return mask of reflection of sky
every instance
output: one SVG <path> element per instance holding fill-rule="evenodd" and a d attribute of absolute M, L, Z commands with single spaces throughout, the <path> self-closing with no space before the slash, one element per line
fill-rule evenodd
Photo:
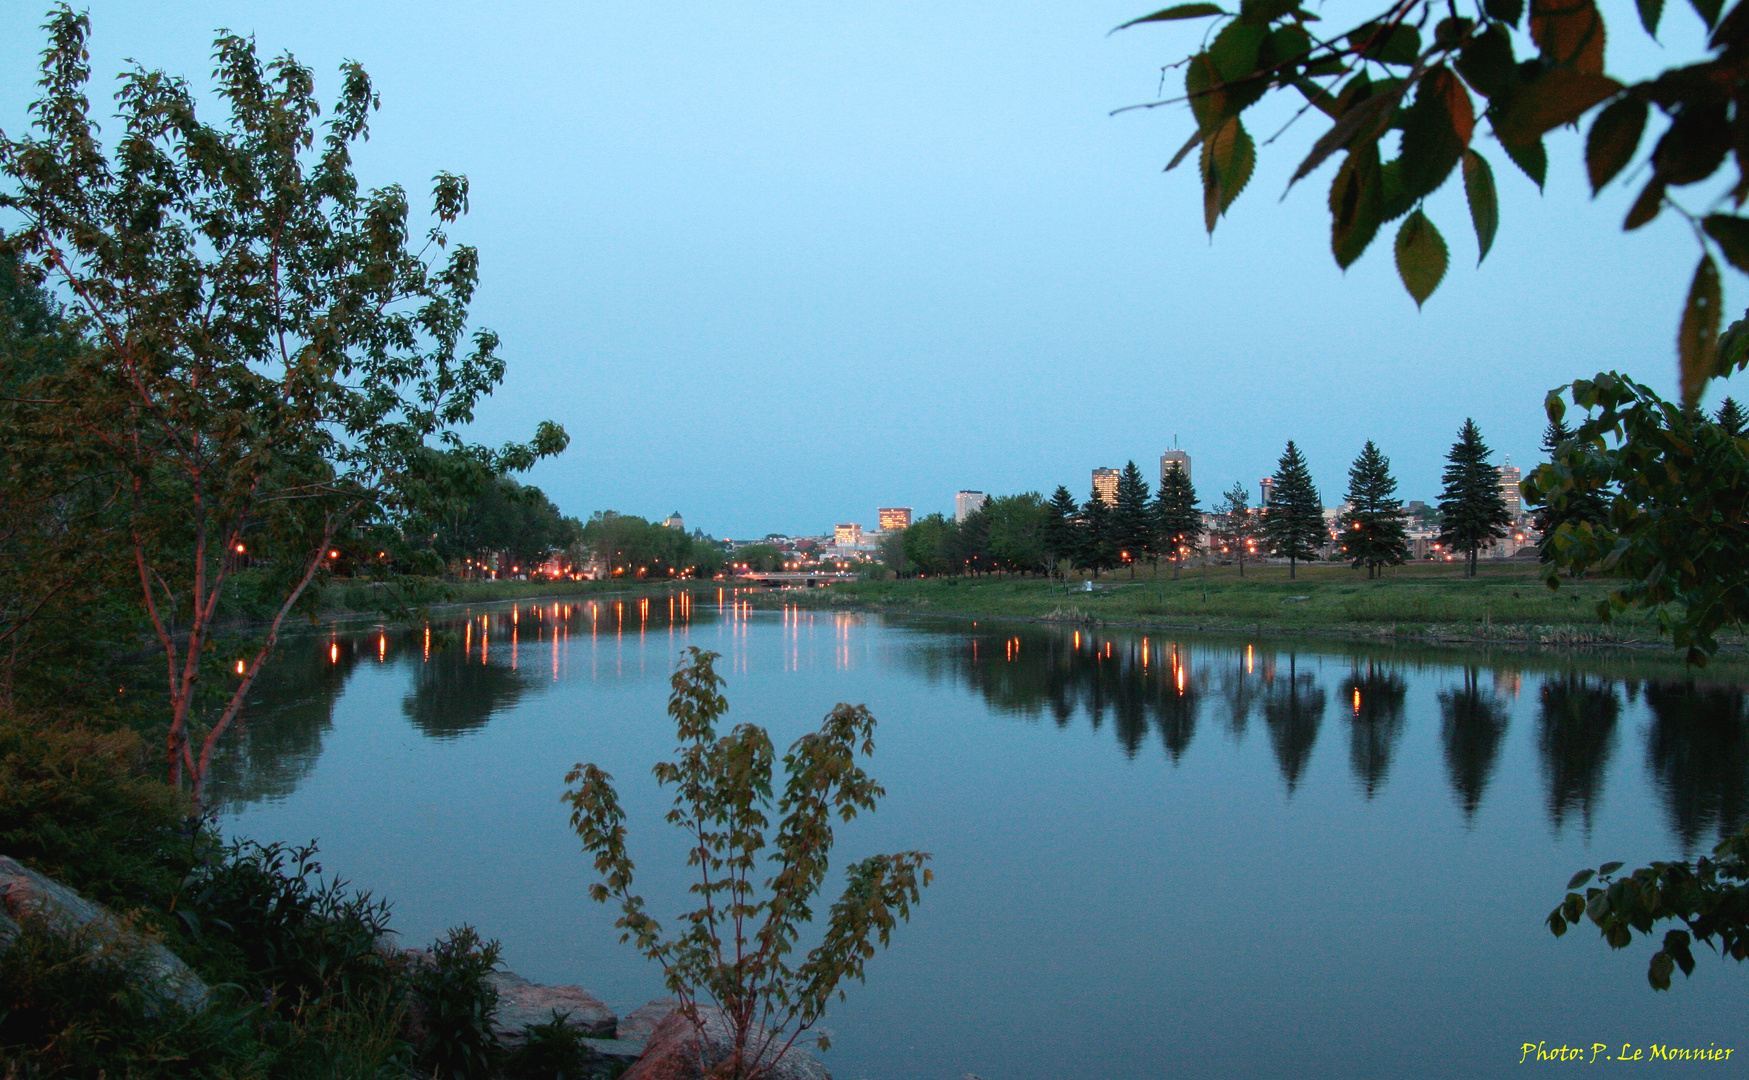
<path fill-rule="evenodd" d="M 1653 995 L 1642 979 L 1650 943 L 1616 954 L 1582 930 L 1556 942 L 1540 923 L 1572 870 L 1612 858 L 1637 863 L 1674 854 L 1681 841 L 1666 798 L 1679 750 L 1647 751 L 1657 728 L 1644 694 L 1617 693 L 1614 737 L 1551 729 L 1546 692 L 1572 682 L 1560 672 L 1489 669 L 1130 634 L 919 624 L 832 613 L 752 612 L 701 597 L 689 620 L 629 604 L 552 622 L 519 607 L 513 643 L 501 608 L 487 614 L 486 662 L 527 680 L 525 693 L 481 725 L 439 740 L 422 736 L 402 709 L 423 660 L 420 635 L 355 638 L 359 660 L 334 705 L 320 760 L 294 792 L 231 817 L 228 828 L 262 838 L 322 839 L 324 863 L 396 900 L 397 925 L 417 941 L 465 919 L 505 942 L 507 963 L 537 981 L 581 981 L 624 1010 L 660 993 L 659 976 L 618 943 L 612 912 L 585 900 L 590 871 L 557 799 L 572 762 L 594 760 L 618 780 L 642 890 L 659 919 L 678 911 L 687 883 L 683 841 L 659 820 L 669 801 L 647 770 L 672 749 L 665 686 L 676 656 L 689 644 L 722 652 L 732 722 L 761 722 L 784 747 L 840 700 L 867 703 L 880 721 L 872 771 L 890 793 L 879 814 L 838 829 L 844 859 L 911 846 L 932 852 L 938 877 L 916 917 L 828 1017 L 836 1048 L 827 1060 L 839 1077 L 1155 1077 L 1188 1060 L 1211 1076 L 1390 1077 L 1507 1075 L 1524 1040 L 1729 1043 L 1746 1001 L 1739 971 L 1708 959 L 1670 994 Z M 1317 721 L 1282 713 L 1289 686 L 1324 699 Z M 480 664 L 481 641 L 462 635 L 430 661 Z"/>

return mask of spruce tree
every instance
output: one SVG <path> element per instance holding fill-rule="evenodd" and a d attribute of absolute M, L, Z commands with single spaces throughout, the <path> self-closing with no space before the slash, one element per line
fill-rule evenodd
<path fill-rule="evenodd" d="M 1078 505 L 1066 486 L 1059 485 L 1046 507 L 1044 523 L 1044 543 L 1047 558 L 1054 571 L 1058 561 L 1074 565 L 1078 552 Z"/>
<path fill-rule="evenodd" d="M 1733 437 L 1743 436 L 1746 424 L 1749 424 L 1749 418 L 1731 397 L 1725 397 L 1716 416 L 1716 423 Z"/>
<path fill-rule="evenodd" d="M 1452 449 L 1443 475 L 1444 487 L 1440 507 L 1442 517 L 1440 542 L 1466 555 L 1466 576 L 1475 576 L 1478 549 L 1491 540 L 1507 535 L 1510 519 L 1500 489 L 1500 471 L 1488 462 L 1492 452 L 1483 441 L 1473 419 L 1467 419 Z"/>
<path fill-rule="evenodd" d="M 1080 511 L 1076 562 L 1095 578 L 1114 564 L 1116 548 L 1113 542 L 1112 508 L 1102 499 L 1096 488 Z"/>
<path fill-rule="evenodd" d="M 1275 478 L 1276 484 L 1271 503 L 1264 513 L 1263 532 L 1272 555 L 1290 559 L 1290 578 L 1296 576 L 1297 562 L 1315 560 L 1328 535 L 1323 519 L 1321 502 L 1314 485 L 1307 464 L 1291 439 L 1278 463 Z"/>
<path fill-rule="evenodd" d="M 1154 526 L 1157 531 L 1159 550 L 1173 560 L 1175 579 L 1185 557 L 1199 549 L 1202 530 L 1201 514 L 1196 508 L 1197 497 L 1191 481 L 1180 465 L 1174 462 L 1163 475 L 1154 509 Z"/>
<path fill-rule="evenodd" d="M 1396 496 L 1397 483 L 1389 473 L 1389 461 L 1369 439 L 1349 471 L 1349 488 L 1345 498 L 1350 507 L 1341 518 L 1342 539 L 1354 568 L 1367 567 L 1369 579 L 1381 576 L 1382 567 L 1400 565 L 1409 557 L 1405 518 L 1401 501 Z"/>
<path fill-rule="evenodd" d="M 1244 577 L 1244 567 L 1247 556 L 1254 553 L 1258 530 L 1259 512 L 1250 508 L 1248 491 L 1242 482 L 1235 482 L 1233 488 L 1226 492 L 1223 501 L 1218 507 L 1218 540 L 1237 556 L 1240 576 Z"/>
<path fill-rule="evenodd" d="M 1113 542 L 1127 558 L 1134 579 L 1136 562 L 1145 557 L 1151 557 L 1155 551 L 1155 534 L 1153 517 L 1149 503 L 1149 487 L 1135 463 L 1132 459 L 1121 472 L 1117 486 L 1116 503 L 1112 516 Z"/>

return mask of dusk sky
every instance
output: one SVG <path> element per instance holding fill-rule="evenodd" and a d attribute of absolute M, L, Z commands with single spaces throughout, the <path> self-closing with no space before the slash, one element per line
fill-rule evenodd
<path fill-rule="evenodd" d="M 333 101 L 343 58 L 363 62 L 383 100 L 358 164 L 367 184 L 401 183 L 422 199 L 440 168 L 470 177 L 472 212 L 453 233 L 482 252 L 476 323 L 500 332 L 510 373 L 472 432 L 488 443 L 525 435 L 549 417 L 571 432 L 571 449 L 528 474 L 568 514 L 673 512 L 716 536 L 817 533 L 893 505 L 951 513 L 956 489 L 1088 493 L 1090 468 L 1136 460 L 1152 478 L 1172 440 L 1189 452 L 1205 507 L 1236 479 L 1255 492 L 1290 438 L 1303 447 L 1326 505 L 1339 502 L 1349 464 L 1369 437 L 1391 458 L 1403 498 L 1436 500 L 1443 458 L 1465 417 L 1474 417 L 1500 461 L 1535 463 L 1545 391 L 1572 378 L 1619 368 L 1673 395 L 1675 326 L 1698 252 L 1691 231 L 1671 213 L 1631 236 L 1618 228 L 1643 172 L 1589 200 L 1576 132 L 1551 136 L 1549 188 L 1541 196 L 1489 138 L 1477 138 L 1501 188 L 1501 234 L 1482 268 L 1456 174 L 1428 204 L 1453 253 L 1448 278 L 1420 312 L 1394 277 L 1390 224 L 1346 276 L 1329 256 L 1326 198 L 1334 161 L 1281 198 L 1289 174 L 1325 122 L 1315 115 L 1261 151 L 1258 173 L 1211 240 L 1204 234 L 1196 160 L 1168 175 L 1160 170 L 1191 130 L 1183 105 L 1110 116 L 1111 109 L 1154 98 L 1162 66 L 1195 48 L 1203 23 L 1106 31 L 1152 8 L 1148 0 L 1091 3 L 628 4 L 292 3 L 92 2 L 94 83 L 104 94 L 128 58 L 207 84 L 215 29 L 254 33 L 264 55 L 289 51 L 317 71 L 320 98 Z M 1631 77 L 1698 56 L 1699 22 L 1685 4 L 1668 9 L 1662 49 L 1638 30 L 1631 3 L 1610 1 L 1610 71 Z M 34 95 L 42 9 L 13 2 L 0 9 L 0 126 L 18 135 Z M 1260 144 L 1290 116 L 1262 109 L 1246 116 Z M 1740 309 L 1741 278 L 1727 269 L 1727 313 Z M 1326 18 L 1349 21 L 1373 7 L 1330 4 Z"/>

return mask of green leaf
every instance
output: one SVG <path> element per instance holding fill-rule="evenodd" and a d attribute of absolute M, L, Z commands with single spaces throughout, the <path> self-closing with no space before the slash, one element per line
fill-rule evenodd
<path fill-rule="evenodd" d="M 1678 340 L 1679 370 L 1684 405 L 1691 407 L 1698 402 L 1707 382 L 1714 373 L 1715 355 L 1722 315 L 1722 292 L 1717 266 L 1710 254 L 1705 254 L 1697 267 L 1681 321 Z"/>
<path fill-rule="evenodd" d="M 1398 158 L 1385 163 L 1381 169 L 1382 189 L 1381 217 L 1383 221 L 1391 221 L 1403 216 L 1415 207 L 1416 199 L 1406 193 L 1402 179 L 1402 161 Z"/>
<path fill-rule="evenodd" d="M 1674 968 L 1674 963 L 1672 959 L 1667 953 L 1661 951 L 1654 954 L 1650 962 L 1648 973 L 1648 980 L 1653 988 L 1657 990 L 1669 990 L 1671 982 L 1670 977 Z"/>
<path fill-rule="evenodd" d="M 1346 148 L 1354 142 L 1376 141 L 1388 128 L 1389 121 L 1403 92 L 1403 87 L 1399 86 L 1388 92 L 1370 96 L 1349 107 L 1329 130 L 1316 141 L 1311 151 L 1297 169 L 1290 182 L 1290 186 L 1307 175 L 1337 150 Z"/>
<path fill-rule="evenodd" d="M 1163 171 L 1169 172 L 1176 168 L 1188 154 L 1192 150 L 1204 141 L 1204 137 L 1200 130 L 1193 132 L 1186 142 L 1173 157 Z"/>
<path fill-rule="evenodd" d="M 1396 237 L 1395 252 L 1398 272 L 1407 290 L 1420 307 L 1435 290 L 1444 276 L 1448 263 L 1448 251 L 1442 236 L 1422 211 L 1417 210 L 1405 220 Z"/>
<path fill-rule="evenodd" d="M 1663 7 L 1663 0 L 1636 0 L 1639 15 L 1643 26 L 1649 35 L 1656 37 Z"/>
<path fill-rule="evenodd" d="M 1559 939 L 1567 930 L 1567 922 L 1563 917 L 1561 909 L 1557 907 L 1547 917 L 1546 922 L 1553 935 Z"/>
<path fill-rule="evenodd" d="M 1666 185 L 1664 180 L 1658 175 L 1654 174 L 1634 203 L 1624 223 L 1624 230 L 1631 231 L 1654 219 L 1661 210 Z"/>
<path fill-rule="evenodd" d="M 1602 864 L 1598 869 L 1598 875 L 1609 875 L 1620 869 L 1624 864 L 1620 861 L 1613 861 Z"/>
<path fill-rule="evenodd" d="M 1208 51 L 1220 80 L 1224 82 L 1233 82 L 1251 75 L 1256 71 L 1259 51 L 1268 34 L 1266 27 L 1235 20 L 1227 24 L 1216 37 Z"/>
<path fill-rule="evenodd" d="M 1211 234 L 1219 216 L 1223 215 L 1248 182 L 1255 164 L 1255 145 L 1239 119 L 1234 116 L 1204 142 L 1201 158 L 1201 168 L 1205 192 L 1205 224 Z"/>
<path fill-rule="evenodd" d="M 1405 111 L 1401 152 L 1403 190 L 1410 198 L 1420 198 L 1436 190 L 1459 162 L 1473 130 L 1474 114 L 1468 93 L 1461 82 L 1442 64 L 1428 71 L 1417 85 L 1416 101 Z"/>
<path fill-rule="evenodd" d="M 1240 20 L 1260 25 L 1267 25 L 1276 19 L 1293 11 L 1299 6 L 1299 0 L 1241 0 Z"/>
<path fill-rule="evenodd" d="M 1466 39 L 1474 25 L 1474 20 L 1461 17 L 1447 17 L 1440 20 L 1435 29 L 1435 44 L 1441 49 L 1453 49 Z"/>
<path fill-rule="evenodd" d="M 1526 143 L 1516 144 L 1502 141 L 1502 147 L 1513 162 L 1542 189 L 1544 185 L 1547 171 L 1547 155 L 1541 139 Z"/>
<path fill-rule="evenodd" d="M 1594 875 L 1594 871 L 1590 869 L 1586 869 L 1578 872 L 1571 878 L 1566 888 L 1570 891 L 1575 890 L 1584 885 L 1592 879 Z"/>
<path fill-rule="evenodd" d="M 1473 89 L 1491 100 L 1507 94 L 1519 85 L 1520 77 L 1509 33 L 1497 25 L 1490 25 L 1484 32 L 1471 40 L 1460 53 L 1456 63 L 1457 70 Z"/>
<path fill-rule="evenodd" d="M 1585 913 L 1585 900 L 1576 893 L 1569 893 L 1560 909 L 1568 922 L 1576 925 Z"/>
<path fill-rule="evenodd" d="M 1604 23 L 1592 0 L 1531 0 L 1531 33 L 1546 62 L 1553 67 L 1593 75 L 1601 75 L 1603 71 L 1606 33 Z"/>
<path fill-rule="evenodd" d="M 1489 17 L 1500 21 L 1510 26 L 1516 26 L 1522 18 L 1524 9 L 1524 0 L 1484 0 L 1484 9 Z"/>
<path fill-rule="evenodd" d="M 1332 250 L 1339 267 L 1345 269 L 1360 257 L 1375 236 L 1383 219 L 1381 214 L 1383 189 L 1377 142 L 1370 142 L 1350 150 L 1331 187 L 1329 201 L 1332 220 Z"/>
<path fill-rule="evenodd" d="M 1716 23 L 1724 0 L 1691 0 L 1691 4 L 1710 30 Z"/>
<path fill-rule="evenodd" d="M 1364 57 L 1381 63 L 1407 66 L 1412 65 L 1420 58 L 1420 31 L 1413 26 L 1405 24 L 1388 25 L 1374 22 L 1366 24 L 1348 35 L 1350 45 L 1362 51 Z"/>
<path fill-rule="evenodd" d="M 1740 270 L 1749 272 L 1749 219 L 1727 214 L 1712 214 L 1703 219 L 1703 228 L 1719 245 L 1728 261 Z"/>
<path fill-rule="evenodd" d="M 1587 169 L 1594 195 L 1621 171 L 1631 159 L 1640 142 L 1649 110 L 1648 104 L 1643 100 L 1625 95 L 1600 111 L 1588 134 L 1585 153 Z"/>
<path fill-rule="evenodd" d="M 1466 150 L 1463 159 L 1463 176 L 1466 195 L 1478 242 L 1478 266 L 1483 261 L 1490 250 L 1497 230 L 1498 220 L 1497 196 L 1491 168 L 1486 160 L 1473 150 Z"/>
<path fill-rule="evenodd" d="M 1145 16 L 1131 20 L 1114 28 L 1110 33 L 1143 23 L 1179 20 L 1229 14 L 1225 10 L 1213 3 L 1187 3 L 1166 8 Z"/>
<path fill-rule="evenodd" d="M 1715 369 L 1719 376 L 1729 375 L 1733 370 L 1740 370 L 1749 365 L 1749 311 L 1744 317 L 1733 322 L 1721 336 L 1718 342 Z"/>
<path fill-rule="evenodd" d="M 1296 23 L 1288 23 L 1271 30 L 1260 54 L 1260 60 L 1265 68 L 1301 62 L 1310 53 L 1312 46 L 1310 35 L 1303 26 Z"/>
<path fill-rule="evenodd" d="M 1513 96 L 1503 115 L 1495 118 L 1494 129 L 1504 143 L 1525 143 L 1558 126 L 1574 122 L 1594 105 L 1620 92 L 1623 85 L 1610 77 L 1562 68 L 1555 68 L 1546 71 L 1531 83 L 1522 86 Z"/>
<path fill-rule="evenodd" d="M 1663 951 L 1671 957 L 1686 976 L 1691 976 L 1694 968 L 1694 962 L 1690 948 L 1691 940 L 1689 933 L 1683 930 L 1670 930 L 1665 935 Z"/>
<path fill-rule="evenodd" d="M 1186 74 L 1186 92 L 1200 131 L 1206 134 L 1228 115 L 1227 96 L 1210 55 L 1206 51 L 1189 58 Z"/>

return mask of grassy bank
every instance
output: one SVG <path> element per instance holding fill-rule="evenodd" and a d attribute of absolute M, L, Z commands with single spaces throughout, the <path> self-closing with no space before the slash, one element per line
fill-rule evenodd
<path fill-rule="evenodd" d="M 753 600 L 757 604 L 793 603 L 805 606 L 991 618 L 1010 618 L 1257 633 L 1326 634 L 1367 638 L 1542 645 L 1668 646 L 1652 617 L 1635 611 L 1605 624 L 1595 609 L 1609 587 L 1602 581 L 1563 581 L 1559 590 L 1547 589 L 1534 563 L 1483 564 L 1476 578 L 1465 578 L 1457 563 L 1400 566 L 1376 581 L 1344 565 L 1302 565 L 1291 579 L 1287 566 L 1247 566 L 1243 577 L 1232 567 L 1187 568 L 1175 580 L 1167 568 L 1156 578 L 1148 567 L 1103 578 L 1087 593 L 1078 581 L 1063 583 L 1023 577 L 947 578 L 849 582 L 817 590 L 797 590 Z M 1742 637 L 1733 635 L 1726 647 L 1741 650 Z"/>

